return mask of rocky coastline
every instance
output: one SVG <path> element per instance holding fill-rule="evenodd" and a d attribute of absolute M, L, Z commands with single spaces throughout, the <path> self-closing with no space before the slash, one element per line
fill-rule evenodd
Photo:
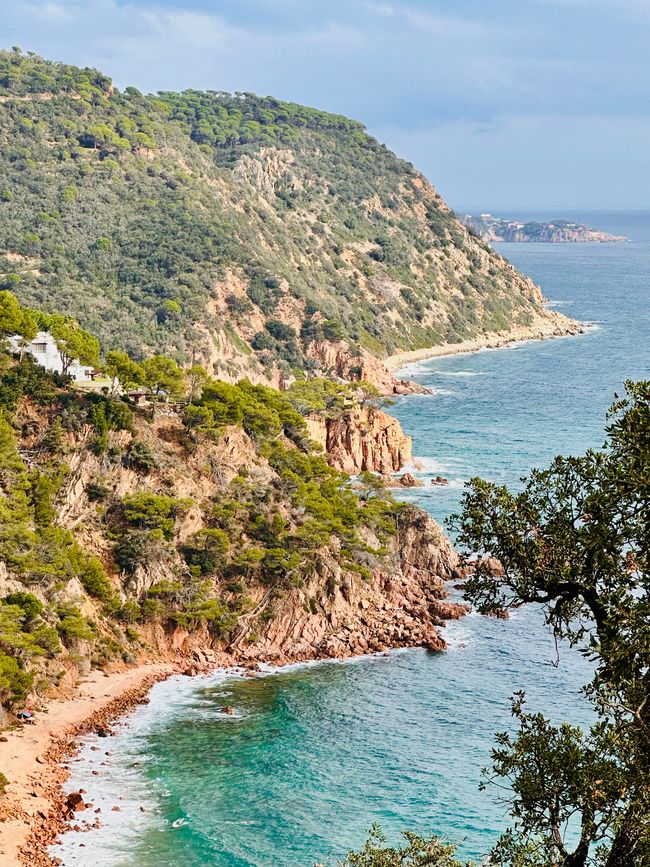
<path fill-rule="evenodd" d="M 137 705 L 148 702 L 147 695 L 155 683 L 177 674 L 188 676 L 204 675 L 223 669 L 231 669 L 254 677 L 259 670 L 259 662 L 269 660 L 268 648 L 260 647 L 253 654 L 234 646 L 225 651 L 216 651 L 210 646 L 200 647 L 193 641 L 174 654 L 174 661 L 161 664 L 153 672 L 150 665 L 135 667 L 126 672 L 103 675 L 109 684 L 113 678 L 128 676 L 125 688 L 107 701 L 97 698 L 81 720 L 62 725 L 43 718 L 45 739 L 41 750 L 25 757 L 28 769 L 19 791 L 10 790 L 0 801 L 0 865 L 23 865 L 27 867 L 61 867 L 61 860 L 51 855 L 49 849 L 64 832 L 72 830 L 82 834 L 102 824 L 101 808 L 95 808 L 86 790 L 70 791 L 66 783 L 70 775 L 72 761 L 80 749 L 80 738 L 93 732 L 106 739 L 109 753 L 113 723 L 131 713 Z M 384 581 L 389 597 L 395 599 L 402 595 L 402 601 L 410 606 L 402 622 L 392 621 L 387 614 L 374 625 L 368 617 L 361 617 L 361 625 L 372 625 L 366 635 L 348 630 L 348 638 L 297 652 L 290 657 L 276 654 L 274 663 L 280 666 L 291 662 L 348 658 L 373 653 L 384 653 L 393 648 L 425 646 L 432 651 L 442 651 L 446 645 L 434 626 L 444 626 L 445 620 L 462 618 L 468 609 L 464 604 L 440 599 L 437 593 L 417 592 L 416 585 L 391 587 Z M 62 703 L 57 719 L 73 710 L 79 701 L 73 697 Z M 14 747 L 23 732 L 9 732 L 2 746 Z M 276 637 L 288 625 L 286 621 L 277 628 Z M 369 609 L 360 602 L 361 612 Z"/>
<path fill-rule="evenodd" d="M 586 326 L 555 311 L 546 311 L 547 316 L 535 320 L 532 324 L 525 326 L 516 326 L 506 331 L 487 334 L 454 344 L 442 344 L 415 350 L 396 353 L 384 359 L 385 366 L 393 372 L 399 374 L 406 365 L 431 358 L 476 352 L 485 349 L 505 348 L 521 341 L 532 341 L 553 339 L 585 334 Z"/>

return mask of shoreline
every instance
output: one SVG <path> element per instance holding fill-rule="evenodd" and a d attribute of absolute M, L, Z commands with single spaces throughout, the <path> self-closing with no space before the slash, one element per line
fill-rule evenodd
<path fill-rule="evenodd" d="M 153 685 L 177 672 L 179 667 L 171 663 L 161 662 L 144 664 L 123 671 L 106 674 L 96 670 L 78 684 L 75 695 L 63 700 L 51 700 L 46 706 L 46 710 L 37 712 L 35 723 L 4 732 L 0 747 L 0 767 L 9 779 L 6 793 L 0 800 L 0 865 L 10 867 L 21 864 L 33 867 L 48 867 L 56 863 L 49 854 L 48 847 L 67 826 L 64 786 L 70 771 L 69 761 L 79 748 L 76 738 L 97 729 L 106 727 L 144 701 Z"/>
<path fill-rule="evenodd" d="M 382 360 L 384 364 L 393 374 L 409 364 L 433 358 L 473 353 L 486 349 L 504 348 L 520 341 L 539 341 L 579 335 L 586 333 L 586 325 L 576 320 L 571 320 L 559 313 L 555 313 L 551 320 L 539 320 L 531 326 L 516 327 L 509 331 L 492 333 L 453 344 L 445 344 L 413 350 L 401 351 Z"/>
<path fill-rule="evenodd" d="M 91 810 L 71 814 L 67 802 L 69 792 L 65 785 L 72 771 L 71 763 L 81 748 L 80 738 L 102 728 L 111 736 L 111 726 L 127 716 L 140 704 L 148 703 L 148 694 L 156 684 L 176 675 L 192 677 L 239 669 L 247 678 L 265 674 L 259 660 L 241 658 L 220 651 L 209 664 L 188 665 L 186 659 L 138 665 L 124 671 L 107 674 L 95 669 L 77 685 L 75 694 L 63 700 L 50 700 L 43 711 L 37 711 L 36 723 L 4 732 L 5 741 L 0 741 L 0 770 L 9 771 L 10 781 L 5 795 L 0 797 L 0 867 L 60 867 L 62 861 L 50 853 L 50 847 L 57 843 L 63 834 L 72 830 L 82 833 L 100 825 L 101 817 Z M 341 657 L 316 656 L 306 659 L 290 659 L 274 664 L 278 668 L 322 662 L 341 662 L 356 658 L 360 655 L 352 652 Z M 424 645 L 398 645 L 383 651 L 415 649 Z"/>

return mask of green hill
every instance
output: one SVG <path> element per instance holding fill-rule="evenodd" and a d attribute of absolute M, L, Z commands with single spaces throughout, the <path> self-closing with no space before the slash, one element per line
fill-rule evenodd
<path fill-rule="evenodd" d="M 338 358 L 327 351 L 330 343 L 344 356 L 343 373 L 353 376 L 354 359 L 458 341 L 556 316 L 543 310 L 539 290 L 461 225 L 422 175 L 368 135 L 362 125 L 346 118 L 252 94 L 188 91 L 147 96 L 130 87 L 119 93 L 106 75 L 11 51 L 0 53 L 0 288 L 12 289 L 26 304 L 74 315 L 106 345 L 119 346 L 138 357 L 157 352 L 173 353 L 181 362 L 200 360 L 221 377 L 260 379 L 331 366 Z"/>

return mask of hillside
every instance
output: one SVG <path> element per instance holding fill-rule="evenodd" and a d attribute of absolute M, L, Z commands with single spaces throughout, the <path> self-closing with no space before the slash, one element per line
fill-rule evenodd
<path fill-rule="evenodd" d="M 36 307 L 74 315 L 107 346 L 120 346 L 139 358 L 158 351 L 174 355 L 180 362 L 199 361 L 223 378 L 274 382 L 312 371 L 383 382 L 387 373 L 374 361 L 395 353 L 543 323 L 545 332 L 563 332 L 569 321 L 542 308 L 539 288 L 467 231 L 423 176 L 371 137 L 360 123 L 305 107 L 255 95 L 191 91 L 144 96 L 132 87 L 120 93 L 107 76 L 12 51 L 0 53 L 0 285 Z"/>
<path fill-rule="evenodd" d="M 29 694 L 33 702 L 66 690 L 87 670 L 150 659 L 184 659 L 190 671 L 225 652 L 230 660 L 283 661 L 347 655 L 394 646 L 445 647 L 436 627 L 463 608 L 444 602 L 444 581 L 458 575 L 458 558 L 436 524 L 422 510 L 396 502 L 375 476 L 362 475 L 354 491 L 348 476 L 333 468 L 310 437 L 305 417 L 335 420 L 340 427 L 350 404 L 350 386 L 337 396 L 334 385 L 317 380 L 285 393 L 244 381 L 235 386 L 210 378 L 181 401 L 136 407 L 128 399 L 74 389 L 69 378 L 46 372 L 27 355 L 10 354 L 3 339 L 16 325 L 0 318 L 0 705 L 19 707 Z M 394 441 L 394 422 L 384 446 Z M 383 453 L 378 432 L 372 443 Z"/>

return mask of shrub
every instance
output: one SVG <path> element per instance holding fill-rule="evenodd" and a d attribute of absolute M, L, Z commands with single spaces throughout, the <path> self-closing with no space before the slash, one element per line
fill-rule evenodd
<path fill-rule="evenodd" d="M 164 536 L 160 530 L 149 531 L 135 530 L 129 530 L 123 534 L 113 550 L 114 559 L 121 570 L 131 575 L 140 566 L 147 566 L 156 559 L 161 557 L 166 551 Z"/>
<path fill-rule="evenodd" d="M 67 646 L 81 640 L 90 641 L 94 638 L 94 634 L 85 618 L 81 614 L 78 608 L 69 604 L 64 604 L 57 607 L 56 612 L 59 618 L 56 628 L 63 641 Z"/>
<path fill-rule="evenodd" d="M 79 576 L 82 584 L 87 593 L 105 603 L 112 601 L 115 595 L 112 587 L 107 577 L 100 560 L 96 557 L 89 557 Z"/>
<path fill-rule="evenodd" d="M 110 492 L 109 488 L 96 480 L 89 482 L 86 486 L 86 493 L 90 502 L 106 500 Z"/>
<path fill-rule="evenodd" d="M 182 553 L 188 565 L 196 567 L 201 575 L 209 574 L 216 570 L 229 546 L 228 535 L 222 529 L 202 529 L 191 536 L 183 547 Z"/>
<path fill-rule="evenodd" d="M 165 538 L 171 538 L 173 531 L 175 517 L 191 505 L 191 501 L 175 499 L 166 495 L 159 495 L 148 492 L 142 492 L 126 496 L 122 501 L 121 508 L 123 519 L 128 524 L 142 530 L 159 530 Z"/>
<path fill-rule="evenodd" d="M 17 659 L 0 650 L 0 699 L 4 705 L 12 706 L 24 700 L 33 683 L 34 677 L 33 673 L 25 671 Z"/>
<path fill-rule="evenodd" d="M 130 446 L 127 453 L 123 456 L 122 461 L 123 465 L 145 475 L 158 467 L 158 460 L 150 447 L 145 443 L 139 440 L 135 440 Z"/>
<path fill-rule="evenodd" d="M 26 621 L 30 621 L 36 619 L 42 612 L 44 608 L 43 604 L 34 594 L 24 591 L 17 591 L 4 597 L 4 602 L 10 605 L 19 607 L 22 611 Z"/>

